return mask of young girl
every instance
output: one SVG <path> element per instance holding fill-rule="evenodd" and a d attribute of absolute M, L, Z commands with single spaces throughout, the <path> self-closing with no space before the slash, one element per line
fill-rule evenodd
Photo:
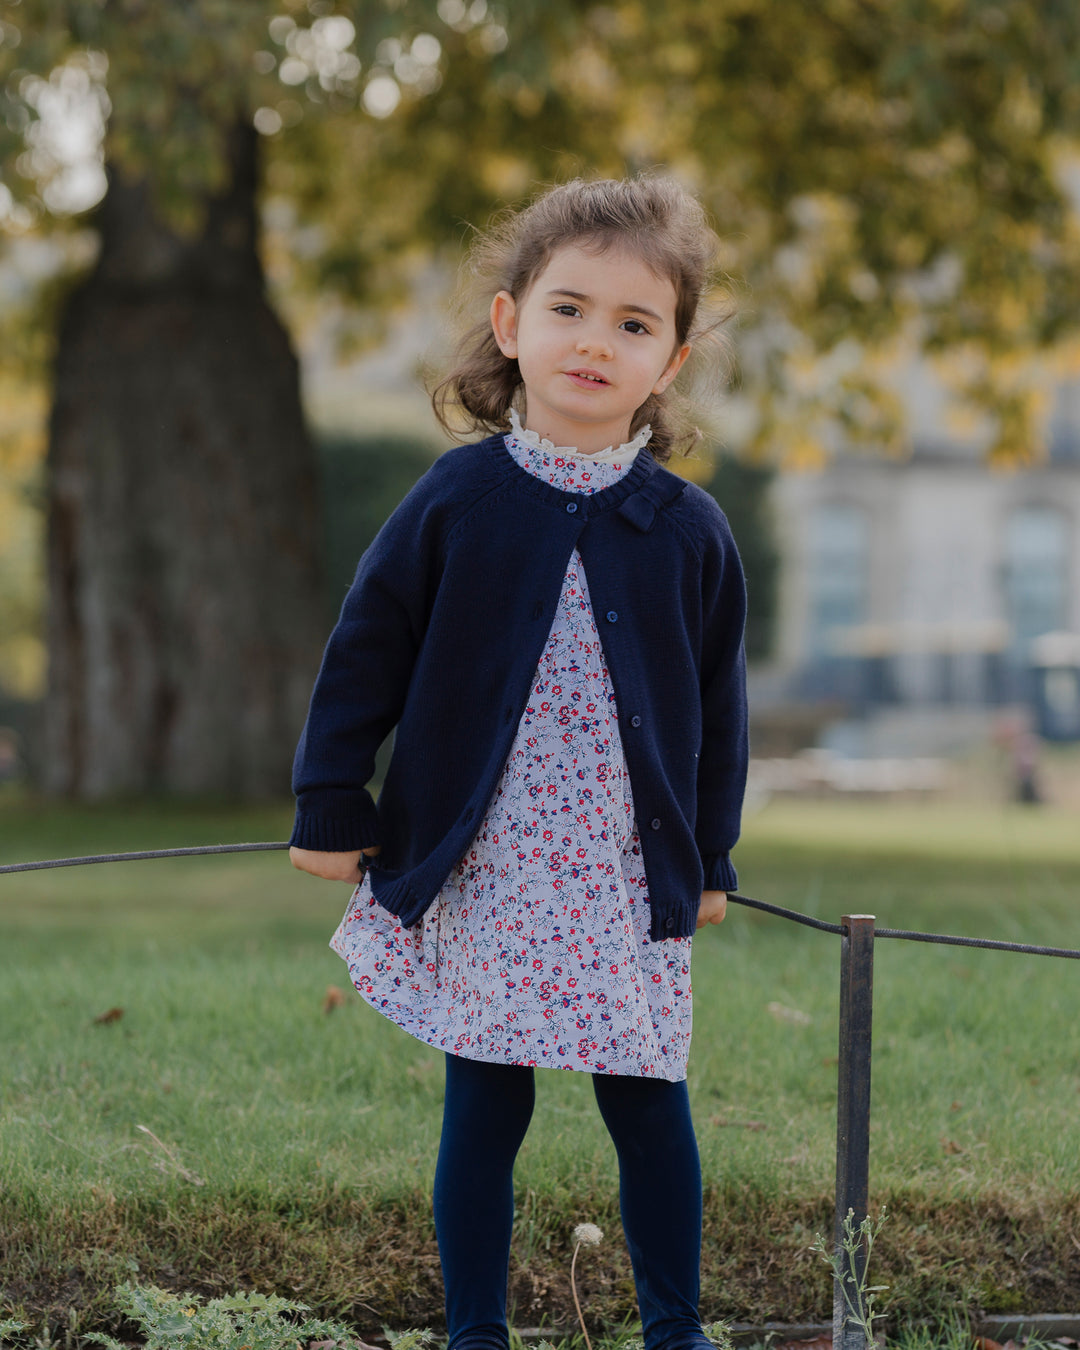
<path fill-rule="evenodd" d="M 534 1066 L 587 1071 L 619 1158 L 621 1204 L 647 1350 L 696 1350 L 707 1345 L 698 1315 L 702 1185 L 685 1079 L 691 1029 L 690 943 L 696 928 L 721 921 L 736 877 L 728 854 L 738 834 L 747 758 L 743 644 L 745 582 L 725 518 L 708 494 L 662 467 L 676 440 L 667 394 L 697 335 L 695 322 L 715 241 L 696 201 L 664 177 L 570 183 L 549 191 L 480 245 L 490 282 L 490 316 L 467 338 L 460 365 L 435 393 L 438 414 L 455 404 L 487 438 L 446 452 L 406 496 L 362 558 L 325 653 L 295 761 L 292 863 L 323 878 L 359 883 L 332 942 L 364 999 L 414 1036 L 446 1052 L 445 1106 L 433 1206 L 446 1292 L 449 1350 L 507 1350 L 506 1302 L 515 1158 L 531 1118 Z M 377 805 L 366 790 L 378 745 L 396 727 L 393 753 Z"/>

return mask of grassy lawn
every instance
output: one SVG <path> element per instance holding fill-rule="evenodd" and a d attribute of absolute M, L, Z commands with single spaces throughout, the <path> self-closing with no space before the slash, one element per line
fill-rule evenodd
<path fill-rule="evenodd" d="M 217 1294 L 239 1286 L 278 1290 L 366 1328 L 440 1323 L 441 1289 L 428 1207 L 443 1089 L 441 1056 L 409 1038 L 352 995 L 328 1015 L 321 1008 L 328 985 L 349 989 L 344 966 L 326 946 L 349 890 L 294 873 L 281 853 L 129 863 L 0 877 L 0 1250 L 6 1306 L 85 1328 L 113 1321 L 111 1287 L 137 1264 L 140 1279 Z M 871 1202 L 890 1206 L 876 1270 L 898 1319 L 956 1309 L 1074 1311 L 1080 1300 L 1080 962 L 882 941 L 876 949 Z M 707 1192 L 702 1314 L 744 1320 L 827 1318 L 832 1304 L 827 1272 L 806 1247 L 830 1223 L 835 1141 L 837 938 L 733 907 L 727 922 L 694 941 L 695 1034 L 689 1074 Z M 879 924 L 1080 947 L 1080 834 L 1074 814 L 985 805 L 776 801 L 749 819 L 736 857 L 745 893 L 836 921 L 845 913 L 874 913 Z M 571 1325 L 567 1275 L 572 1225 L 593 1220 L 608 1236 L 579 1266 L 594 1324 L 618 1322 L 633 1310 L 632 1288 L 618 1218 L 614 1161 L 584 1074 L 541 1072 L 536 1117 L 520 1161 L 512 1289 L 518 1325 Z M 287 836 L 289 808 L 138 807 L 68 810 L 0 800 L 0 861 Z"/>

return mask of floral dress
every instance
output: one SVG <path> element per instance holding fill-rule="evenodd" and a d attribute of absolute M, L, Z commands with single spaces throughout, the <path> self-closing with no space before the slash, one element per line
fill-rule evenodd
<path fill-rule="evenodd" d="M 330 945 L 347 963 L 353 984 L 368 1003 L 418 1039 L 455 1055 L 482 1061 L 683 1080 L 691 1036 L 690 938 L 649 941 L 649 897 L 613 690 L 593 614 L 582 559 L 575 548 L 569 559 L 557 611 L 499 784 L 469 848 L 418 925 L 408 930 L 374 900 L 368 878 L 357 887 Z M 609 486 L 627 472 L 649 429 L 626 445 L 587 457 L 539 438 L 513 418 L 506 448 L 522 468 L 565 491 L 587 493 Z"/>

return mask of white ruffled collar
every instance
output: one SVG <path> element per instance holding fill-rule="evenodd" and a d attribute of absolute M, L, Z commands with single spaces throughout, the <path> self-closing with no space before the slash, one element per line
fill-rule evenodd
<path fill-rule="evenodd" d="M 618 447 L 610 446 L 596 454 L 586 454 L 573 447 L 558 447 L 549 439 L 540 437 L 538 433 L 522 426 L 516 409 L 511 408 L 509 414 L 512 434 L 517 441 L 551 455 L 557 455 L 594 463 L 617 464 L 628 464 L 635 458 L 639 450 L 647 444 L 653 432 L 649 424 L 644 425 L 634 438 Z"/>

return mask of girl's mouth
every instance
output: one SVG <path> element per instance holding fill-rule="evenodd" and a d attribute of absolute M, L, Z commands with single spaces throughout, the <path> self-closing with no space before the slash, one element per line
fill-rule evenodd
<path fill-rule="evenodd" d="M 607 386 L 609 382 L 603 377 L 597 373 L 589 370 L 576 370 L 565 372 L 569 378 L 582 387 L 598 388 Z"/>

